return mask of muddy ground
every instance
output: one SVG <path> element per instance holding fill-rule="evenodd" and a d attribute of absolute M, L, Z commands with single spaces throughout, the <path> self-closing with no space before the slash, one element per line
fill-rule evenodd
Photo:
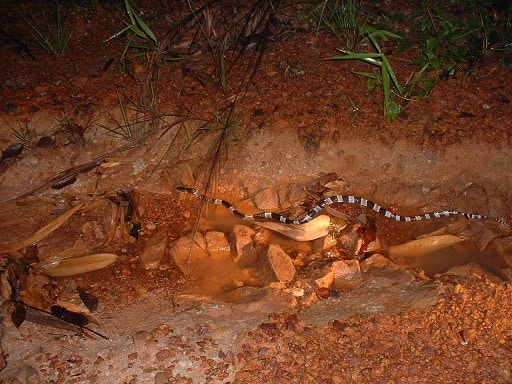
<path fill-rule="evenodd" d="M 408 100 L 395 122 L 383 115 L 381 91 L 368 89 L 365 80 L 352 72 L 376 70 L 361 63 L 324 60 L 339 53 L 340 40 L 294 17 L 305 10 L 300 3 L 289 8 L 264 40 L 245 41 L 243 46 L 222 53 L 228 65 L 224 78 L 211 43 L 225 35 L 223 20 L 237 18 L 248 6 L 229 14 L 227 6 L 202 10 L 199 21 L 181 25 L 177 34 L 166 35 L 177 20 L 189 20 L 187 4 L 147 2 L 140 9 L 160 40 L 167 39 L 166 54 L 178 59 L 153 67 L 150 56 L 120 58 L 126 39 L 106 40 L 122 28 L 126 14 L 122 3 L 76 4 L 62 9 L 73 35 L 63 55 L 49 54 L 36 44 L 21 15 L 41 16 L 42 5 L 28 1 L 13 7 L 2 1 L 4 35 L 0 49 L 0 146 L 4 151 L 0 166 L 2 281 L 2 316 L 3 365 L 0 381 L 7 383 L 279 383 L 446 382 L 503 383 L 512 382 L 512 244 L 510 227 L 512 182 L 511 69 L 491 55 L 476 66 L 462 68 L 445 82 L 431 74 L 438 83 L 427 98 Z M 396 222 L 358 205 L 334 204 L 322 213 L 354 230 L 340 229 L 334 247 L 326 241 L 294 241 L 228 213 L 225 206 L 202 203 L 195 195 L 176 192 L 176 186 L 195 187 L 213 197 L 225 199 L 245 213 L 269 211 L 300 217 L 319 199 L 334 194 L 362 196 L 404 216 L 449 210 L 485 215 L 485 219 L 466 219 L 459 215 L 418 222 Z M 57 277 L 50 272 L 60 262 L 94 254 L 113 254 L 116 262 L 97 270 Z M 415 70 L 409 65 L 415 49 L 401 52 L 392 40 L 383 45 L 401 83 Z M 369 15 L 403 13 L 408 21 L 413 10 L 407 2 L 364 4 Z M 178 239 L 198 233 L 194 252 L 180 265 Z M 233 231 L 241 225 L 252 234 L 247 244 L 255 253 L 239 253 L 240 240 Z M 355 275 L 329 278 L 334 262 L 357 266 Z M 268 244 L 278 244 L 286 255 L 279 266 L 269 263 Z M 43 236 L 37 236 L 49 223 L 79 205 L 75 213 Z M 63 321 L 50 313 L 52 306 L 69 309 L 76 317 Z M 387 28 L 408 33 L 413 25 L 388 20 Z M 427 251 L 417 249 L 411 241 L 424 238 Z M 441 238 L 455 243 L 440 247 L 433 244 Z M 211 30 L 200 29 L 213 19 Z"/>

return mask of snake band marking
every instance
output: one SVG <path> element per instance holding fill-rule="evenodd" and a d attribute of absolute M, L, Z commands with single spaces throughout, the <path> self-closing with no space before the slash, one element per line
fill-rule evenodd
<path fill-rule="evenodd" d="M 490 217 L 478 214 L 473 214 L 450 210 L 446 210 L 412 216 L 402 216 L 394 213 L 372 201 L 368 200 L 364 198 L 350 195 L 336 195 L 328 197 L 318 201 L 315 206 L 303 218 L 294 220 L 277 213 L 267 212 L 249 215 L 239 211 L 231 204 L 223 199 L 211 198 L 204 195 L 198 190 L 194 188 L 182 187 L 176 187 L 179 192 L 192 194 L 204 201 L 213 204 L 222 205 L 228 209 L 234 215 L 247 220 L 258 220 L 271 219 L 286 224 L 293 224 L 298 225 L 307 223 L 313 219 L 325 206 L 335 203 L 343 203 L 356 204 L 370 209 L 392 220 L 406 222 L 435 219 L 443 217 L 459 215 L 469 219 L 494 220 L 510 228 L 510 224 L 503 219 Z"/>

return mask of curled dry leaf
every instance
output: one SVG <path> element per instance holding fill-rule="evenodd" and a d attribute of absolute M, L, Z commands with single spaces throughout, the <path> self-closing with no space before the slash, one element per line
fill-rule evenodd
<path fill-rule="evenodd" d="M 441 235 L 437 236 L 431 236 L 416 240 L 411 241 L 406 243 L 389 247 L 389 255 L 392 260 L 403 258 L 411 258 L 424 256 L 464 241 L 463 237 L 451 235 Z"/>
<path fill-rule="evenodd" d="M 37 263 L 31 265 L 31 267 L 35 270 L 44 270 L 54 268 L 58 266 L 62 261 L 62 259 L 58 256 L 51 256 L 45 259 L 44 259 Z"/>
<path fill-rule="evenodd" d="M 27 239 L 19 241 L 0 244 L 0 253 L 6 253 L 13 252 L 34 244 L 38 242 L 46 237 L 58 228 L 64 223 L 75 213 L 82 208 L 83 204 L 83 202 L 72 208 L 60 215 L 55 219 L 51 222 L 40 229 Z"/>
<path fill-rule="evenodd" d="M 69 276 L 93 271 L 104 268 L 113 263 L 117 260 L 117 255 L 108 253 L 100 253 L 102 254 L 97 254 L 62 260 L 60 264 L 53 268 L 43 269 L 43 272 L 48 275 L 57 277 L 64 276 Z"/>
<path fill-rule="evenodd" d="M 328 215 L 321 215 L 306 223 L 298 225 L 294 224 L 287 224 L 275 222 L 258 222 L 257 224 L 259 225 L 277 232 L 285 236 L 298 241 L 305 241 L 314 240 L 325 236 L 329 233 L 330 219 Z"/>

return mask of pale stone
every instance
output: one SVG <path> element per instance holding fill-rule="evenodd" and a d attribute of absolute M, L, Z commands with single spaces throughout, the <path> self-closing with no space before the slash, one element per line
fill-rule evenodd
<path fill-rule="evenodd" d="M 361 270 L 366 273 L 367 272 L 372 268 L 385 268 L 391 265 L 395 265 L 394 263 L 381 254 L 374 254 L 361 262 L 360 265 Z"/>
<path fill-rule="evenodd" d="M 295 183 L 291 183 L 282 186 L 277 190 L 277 194 L 280 207 L 287 207 L 295 204 L 299 201 L 304 198 L 305 193 L 303 184 Z"/>
<path fill-rule="evenodd" d="M 471 261 L 470 263 L 463 265 L 451 267 L 448 271 L 443 274 L 446 275 L 469 276 L 472 276 L 470 275 L 485 276 L 494 283 L 498 284 L 504 282 L 500 278 L 496 276 L 486 269 L 477 263 Z"/>
<path fill-rule="evenodd" d="M 279 245 L 270 244 L 264 258 L 268 264 L 273 274 L 278 281 L 283 282 L 288 282 L 293 280 L 295 276 L 296 271 L 291 258 L 286 253 Z"/>
<path fill-rule="evenodd" d="M 168 236 L 164 234 L 160 233 L 156 233 L 148 240 L 145 247 L 140 256 L 141 263 L 145 269 L 156 269 L 160 266 L 160 262 L 164 254 Z"/>
<path fill-rule="evenodd" d="M 233 234 L 235 245 L 235 250 L 234 261 L 239 265 L 243 267 L 248 267 L 254 264 L 257 260 L 258 256 L 253 240 L 255 235 L 255 231 L 251 228 L 247 226 L 243 225 L 235 225 L 233 228 Z"/>
<path fill-rule="evenodd" d="M 205 234 L 206 248 L 208 253 L 213 260 L 217 261 L 226 260 L 231 257 L 230 250 L 230 245 L 224 233 L 219 231 L 210 231 Z"/>
<path fill-rule="evenodd" d="M 318 288 L 331 288 L 333 283 L 334 277 L 334 273 L 332 267 L 324 267 L 318 271 L 315 277 L 315 284 L 316 284 Z"/>
<path fill-rule="evenodd" d="M 257 193 L 254 197 L 254 203 L 256 207 L 264 211 L 272 211 L 280 208 L 279 198 L 276 192 L 271 188 L 266 188 Z"/>
<path fill-rule="evenodd" d="M 312 250 L 315 253 L 321 253 L 332 248 L 336 246 L 337 242 L 336 238 L 332 235 L 329 234 L 329 235 L 319 238 L 313 241 Z"/>
<path fill-rule="evenodd" d="M 337 289 L 345 289 L 352 290 L 357 288 L 361 285 L 362 281 L 362 275 L 359 262 L 356 260 L 341 260 L 333 263 L 332 268 L 334 276 L 333 281 L 332 288 Z"/>
<path fill-rule="evenodd" d="M 191 270 L 203 265 L 207 259 L 208 255 L 206 249 L 203 234 L 197 233 L 192 242 L 192 234 L 180 238 L 173 242 L 170 247 L 169 252 L 173 260 L 183 273 L 188 276 Z"/>

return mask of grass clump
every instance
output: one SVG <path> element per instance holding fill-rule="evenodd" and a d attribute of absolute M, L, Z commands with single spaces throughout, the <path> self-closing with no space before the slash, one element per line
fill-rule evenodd
<path fill-rule="evenodd" d="M 47 53 L 59 56 L 63 54 L 67 49 L 72 36 L 72 31 L 69 31 L 67 23 L 61 12 L 61 7 L 59 1 L 54 0 L 52 9 L 48 12 L 41 8 L 40 7 L 41 20 L 38 21 L 32 14 L 29 18 L 17 10 L 16 11 L 18 14 L 30 28 L 32 32 L 32 35 L 37 44 L 43 48 Z"/>
<path fill-rule="evenodd" d="M 133 49 L 145 53 L 153 49 L 157 42 L 157 38 L 151 28 L 147 25 L 134 7 L 132 0 L 124 0 L 124 4 L 128 20 L 123 20 L 124 28 L 107 39 L 106 42 L 126 34 L 128 38 L 121 55 L 121 61 L 123 61 L 128 50 Z M 134 45 L 137 38 L 142 42 L 142 44 Z"/>
<path fill-rule="evenodd" d="M 104 125 L 99 125 L 103 128 L 115 135 L 127 141 L 136 146 L 144 140 L 148 135 L 149 131 L 148 124 L 150 120 L 144 118 L 142 119 L 135 117 L 135 120 L 129 117 L 127 109 L 119 91 L 116 90 L 122 121 L 115 120 L 117 126 L 114 128 L 108 127 Z M 127 100 L 136 106 L 136 110 L 140 112 L 140 108 L 130 99 Z"/>
<path fill-rule="evenodd" d="M 354 0 L 323 0 L 313 6 L 310 17 L 315 21 L 317 34 L 322 27 L 326 29 L 341 41 L 344 41 L 345 48 L 353 51 L 363 37 L 364 33 L 364 27 L 366 23 L 366 19 L 363 15 L 360 1 Z"/>
<path fill-rule="evenodd" d="M 355 60 L 364 62 L 379 67 L 380 73 L 355 71 L 354 73 L 367 78 L 368 89 L 372 90 L 377 86 L 382 88 L 383 94 L 383 105 L 384 115 L 390 118 L 393 122 L 399 114 L 402 106 L 393 99 L 393 94 L 404 97 L 404 89 L 399 82 L 395 73 L 386 55 L 382 50 L 379 43 L 379 39 L 385 41 L 390 38 L 401 39 L 402 37 L 394 33 L 382 30 L 372 26 L 366 26 L 363 31 L 366 37 L 373 47 L 376 52 L 353 52 L 341 49 L 339 50 L 345 55 L 332 57 L 327 60 Z"/>

